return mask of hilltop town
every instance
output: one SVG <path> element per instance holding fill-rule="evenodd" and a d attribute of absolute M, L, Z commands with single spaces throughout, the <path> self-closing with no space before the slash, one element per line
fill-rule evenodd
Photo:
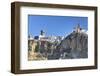
<path fill-rule="evenodd" d="M 87 39 L 88 37 L 86 33 L 84 33 L 84 29 L 80 27 L 79 23 L 74 29 L 72 33 L 70 33 L 67 37 L 61 36 L 46 36 L 45 32 L 42 30 L 41 29 L 40 34 L 39 36 L 35 36 L 33 37 L 29 35 L 28 38 L 28 60 L 46 60 L 57 59 L 61 59 L 76 58 L 86 58 L 87 56 Z M 82 52 L 82 54 L 78 51 L 82 51 L 84 47 L 86 52 Z M 76 39 L 80 39 L 81 40 L 76 40 Z M 77 50 L 76 52 L 73 50 Z M 77 51 L 77 56 L 76 54 Z M 84 42 L 85 40 L 85 44 Z M 78 45 L 77 43 L 78 41 Z M 75 37 L 76 36 L 78 37 Z"/>

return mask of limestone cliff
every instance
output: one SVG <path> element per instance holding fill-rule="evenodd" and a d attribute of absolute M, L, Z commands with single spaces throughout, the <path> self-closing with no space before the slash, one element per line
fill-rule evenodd
<path fill-rule="evenodd" d="M 87 58 L 88 56 L 88 36 L 85 32 L 79 33 L 74 32 L 69 35 L 63 40 L 62 40 L 61 44 L 57 47 L 57 50 L 59 50 L 61 54 L 61 58 Z"/>

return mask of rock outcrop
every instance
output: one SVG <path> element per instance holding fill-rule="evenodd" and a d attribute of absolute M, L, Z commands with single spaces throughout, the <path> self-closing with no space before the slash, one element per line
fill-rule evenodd
<path fill-rule="evenodd" d="M 88 56 L 88 36 L 85 32 L 79 33 L 74 32 L 69 35 L 63 40 L 62 40 L 61 44 L 57 47 L 57 50 L 59 50 L 61 54 L 60 58 L 66 59 L 66 58 L 70 59 L 71 58 L 87 58 Z"/>

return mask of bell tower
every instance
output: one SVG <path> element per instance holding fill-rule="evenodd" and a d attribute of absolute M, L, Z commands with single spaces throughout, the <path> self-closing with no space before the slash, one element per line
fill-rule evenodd
<path fill-rule="evenodd" d="M 45 32 L 42 30 L 41 29 L 40 34 L 41 36 L 45 36 Z"/>
<path fill-rule="evenodd" d="M 74 28 L 76 33 L 80 33 L 82 29 L 80 26 L 80 24 L 79 24 Z"/>

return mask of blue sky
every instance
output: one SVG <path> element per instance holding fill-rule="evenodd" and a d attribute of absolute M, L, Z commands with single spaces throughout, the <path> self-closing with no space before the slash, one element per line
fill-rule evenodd
<path fill-rule="evenodd" d="M 71 33 L 74 27 L 78 25 L 76 24 L 80 24 L 81 27 L 86 29 L 87 31 L 88 19 L 87 17 L 82 17 L 68 16 L 52 16 L 46 15 L 48 16 L 44 15 L 28 15 L 28 34 L 34 36 L 38 36 L 39 35 L 41 30 L 44 30 L 45 31 L 47 36 L 55 35 L 56 36 L 64 36 L 68 34 L 69 33 Z"/>

